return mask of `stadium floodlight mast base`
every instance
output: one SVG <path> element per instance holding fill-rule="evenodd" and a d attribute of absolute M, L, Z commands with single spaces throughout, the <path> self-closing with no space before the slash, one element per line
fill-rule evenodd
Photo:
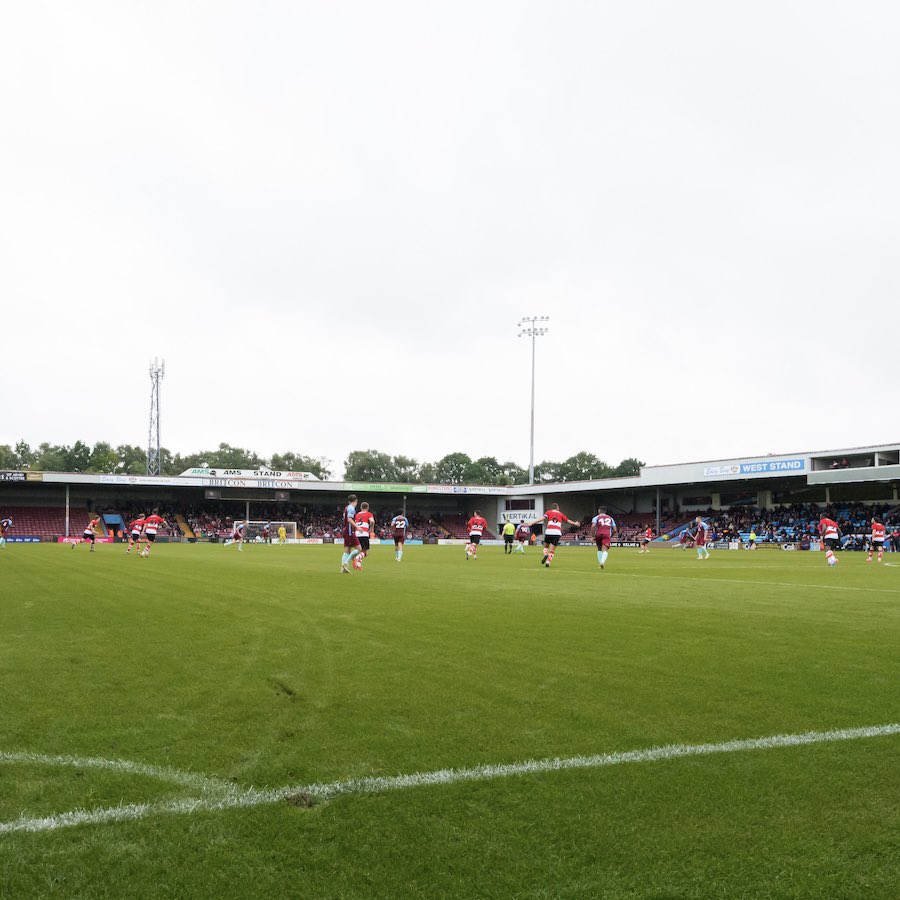
<path fill-rule="evenodd" d="M 530 435 L 529 478 L 529 484 L 533 485 L 535 481 L 534 470 L 534 433 L 535 411 L 535 376 L 536 354 L 536 338 L 548 334 L 549 328 L 545 323 L 549 323 L 549 316 L 540 316 L 536 317 L 525 317 L 518 322 L 519 333 L 518 337 L 530 337 L 532 345 L 531 390 Z"/>
<path fill-rule="evenodd" d="M 153 476 L 160 475 L 161 466 L 160 459 L 160 383 L 165 374 L 165 361 L 155 357 L 150 363 L 149 371 L 151 382 L 151 396 L 148 435 L 147 466 L 147 474 Z"/>

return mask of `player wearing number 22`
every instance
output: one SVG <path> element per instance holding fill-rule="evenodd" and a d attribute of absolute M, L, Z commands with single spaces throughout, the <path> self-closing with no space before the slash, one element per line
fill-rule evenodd
<path fill-rule="evenodd" d="M 608 557 L 612 539 L 617 530 L 615 520 L 609 515 L 604 507 L 599 507 L 598 514 L 592 518 L 592 526 L 595 532 L 595 538 L 599 567 L 603 570 Z"/>

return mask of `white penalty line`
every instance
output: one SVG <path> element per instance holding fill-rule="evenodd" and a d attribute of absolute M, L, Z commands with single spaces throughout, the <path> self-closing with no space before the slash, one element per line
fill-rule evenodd
<path fill-rule="evenodd" d="M 44 832 L 77 825 L 132 821 L 165 814 L 184 814 L 271 805 L 296 798 L 312 803 L 350 795 L 370 795 L 413 788 L 485 781 L 524 775 L 599 768 L 624 764 L 663 761 L 689 757 L 794 747 L 880 737 L 900 734 L 900 722 L 885 725 L 793 734 L 701 744 L 674 744 L 640 750 L 595 755 L 531 760 L 517 763 L 455 768 L 393 776 L 370 777 L 265 790 L 235 788 L 226 782 L 126 761 L 89 758 L 101 768 L 169 778 L 175 783 L 202 788 L 208 796 L 151 803 L 130 804 L 91 810 L 78 810 L 41 817 L 25 817 L 0 823 L 0 835 L 18 832 Z M 29 762 L 68 765 L 81 758 L 0 753 L 0 762 Z"/>

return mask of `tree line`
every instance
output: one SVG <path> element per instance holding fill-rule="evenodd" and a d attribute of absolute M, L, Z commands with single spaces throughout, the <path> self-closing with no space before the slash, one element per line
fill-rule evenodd
<path fill-rule="evenodd" d="M 344 480 L 358 482 L 511 485 L 528 483 L 528 470 L 512 461 L 499 462 L 495 457 L 472 458 L 463 452 L 450 453 L 435 462 L 421 462 L 413 458 L 370 449 L 352 451 L 344 462 Z M 31 469 L 45 471 L 137 475 L 146 473 L 146 450 L 136 445 L 123 444 L 116 446 L 103 442 L 90 445 L 78 440 L 72 445 L 39 444 L 35 449 L 21 440 L 14 446 L 0 444 L 0 469 Z M 216 449 L 183 455 L 161 448 L 160 467 L 162 475 L 176 475 L 188 469 L 204 466 L 221 469 L 256 469 L 262 466 L 281 471 L 306 471 L 328 481 L 335 475 L 330 459 L 292 452 L 278 453 L 265 457 L 247 449 L 220 443 Z M 535 466 L 535 480 L 540 483 L 588 480 L 637 475 L 644 463 L 634 457 L 623 460 L 616 466 L 611 466 L 592 453 L 583 451 L 560 462 L 543 461 Z"/>

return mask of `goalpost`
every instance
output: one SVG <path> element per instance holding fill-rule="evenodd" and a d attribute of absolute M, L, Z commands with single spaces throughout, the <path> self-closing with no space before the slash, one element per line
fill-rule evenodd
<path fill-rule="evenodd" d="M 278 521 L 249 521 L 245 529 L 244 542 L 259 543 L 264 542 L 263 529 L 265 525 L 269 524 L 269 531 L 268 542 L 275 544 L 279 543 L 279 529 L 283 527 L 286 531 L 286 543 L 297 543 L 297 527 L 296 522 Z"/>

